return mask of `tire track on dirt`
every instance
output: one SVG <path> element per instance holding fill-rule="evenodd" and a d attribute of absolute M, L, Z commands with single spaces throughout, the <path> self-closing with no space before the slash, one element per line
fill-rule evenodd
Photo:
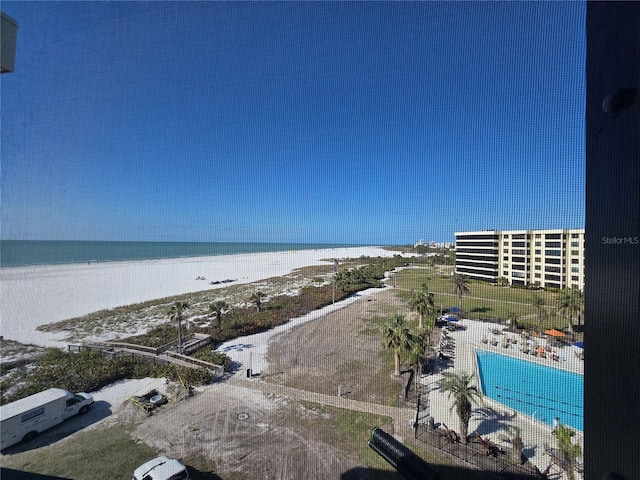
<path fill-rule="evenodd" d="M 413 435 L 413 430 L 409 423 L 415 416 L 414 410 L 402 407 L 396 407 L 360 401 L 342 397 L 328 395 L 284 386 L 257 379 L 247 379 L 235 374 L 227 382 L 240 387 L 288 398 L 339 408 L 390 417 L 393 421 L 394 429 L 393 435 L 401 441 L 409 435 Z"/>

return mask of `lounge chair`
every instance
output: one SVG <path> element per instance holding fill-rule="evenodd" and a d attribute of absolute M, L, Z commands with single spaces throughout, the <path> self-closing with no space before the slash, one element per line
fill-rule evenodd
<path fill-rule="evenodd" d="M 546 358 L 546 354 L 544 349 L 542 346 L 538 346 L 536 350 L 538 356 L 542 358 Z"/>
<path fill-rule="evenodd" d="M 482 338 L 481 343 L 483 344 L 487 344 L 488 342 L 488 340 L 485 334 Z"/>
<path fill-rule="evenodd" d="M 575 351 L 574 349 L 574 352 L 575 356 L 581 360 L 584 360 L 584 352 L 582 351 Z"/>
<path fill-rule="evenodd" d="M 530 350 L 530 354 L 534 356 L 537 356 L 538 347 L 538 343 L 536 342 L 534 342 Z"/>

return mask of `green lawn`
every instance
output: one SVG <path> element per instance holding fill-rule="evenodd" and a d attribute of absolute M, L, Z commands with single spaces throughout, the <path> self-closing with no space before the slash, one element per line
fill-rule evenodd
<path fill-rule="evenodd" d="M 41 449 L 36 452 L 28 451 L 2 457 L 2 467 L 21 470 L 28 472 L 51 475 L 80 480 L 130 479 L 134 470 L 143 463 L 158 455 L 156 451 L 144 444 L 135 442 L 130 436 L 127 427 L 118 426 L 80 432 L 66 440 Z"/>
<path fill-rule="evenodd" d="M 2 456 L 2 468 L 14 469 L 37 474 L 57 476 L 74 480 L 97 480 L 130 479 L 135 469 L 147 461 L 161 454 L 144 443 L 134 441 L 130 435 L 130 429 L 123 425 L 119 425 L 80 432 L 65 440 L 37 450 Z M 191 477 L 195 480 L 220 480 L 219 476 L 214 473 L 215 464 L 199 453 L 181 460 L 189 467 Z M 232 474 L 224 478 L 233 479 L 245 477 Z"/>
<path fill-rule="evenodd" d="M 520 325 L 537 326 L 537 319 L 532 302 L 535 296 L 543 298 L 549 315 L 548 320 L 543 324 L 543 328 L 552 328 L 565 329 L 567 324 L 564 318 L 556 314 L 556 300 L 558 293 L 550 291 L 503 287 L 480 281 L 471 281 L 469 287 L 471 291 L 470 295 L 462 297 L 461 307 L 468 318 L 484 320 L 507 320 L 514 312 Z M 434 295 L 434 301 L 437 308 L 459 307 L 460 303 L 459 298 L 452 293 L 453 288 L 450 277 L 449 272 L 427 267 L 407 269 L 403 270 L 396 274 L 396 287 L 406 295 L 412 290 L 418 290 L 425 281 Z"/>

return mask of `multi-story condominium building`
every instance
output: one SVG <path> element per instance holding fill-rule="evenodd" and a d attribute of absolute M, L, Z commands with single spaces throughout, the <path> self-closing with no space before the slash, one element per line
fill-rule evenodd
<path fill-rule="evenodd" d="M 456 232 L 456 262 L 455 271 L 475 279 L 496 283 L 502 279 L 511 285 L 535 286 L 557 288 L 571 288 L 584 289 L 584 229 L 560 229 L 558 230 L 537 230 Z"/>

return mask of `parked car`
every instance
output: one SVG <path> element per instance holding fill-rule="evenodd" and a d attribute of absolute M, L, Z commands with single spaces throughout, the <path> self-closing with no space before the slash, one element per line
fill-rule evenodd
<path fill-rule="evenodd" d="M 163 455 L 155 458 L 145 463 L 136 469 L 131 480 L 181 480 L 188 479 L 189 475 L 186 467 L 178 460 L 169 458 Z"/>

